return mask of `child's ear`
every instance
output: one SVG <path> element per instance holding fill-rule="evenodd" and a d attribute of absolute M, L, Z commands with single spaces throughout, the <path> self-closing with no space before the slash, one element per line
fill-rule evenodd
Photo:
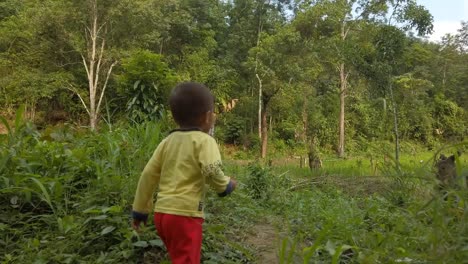
<path fill-rule="evenodd" d="M 205 113 L 205 122 L 206 124 L 210 124 L 212 119 L 212 113 L 213 112 L 209 111 Z"/>

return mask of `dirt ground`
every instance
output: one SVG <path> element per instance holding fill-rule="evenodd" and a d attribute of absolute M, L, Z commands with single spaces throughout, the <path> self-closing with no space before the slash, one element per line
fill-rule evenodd
<path fill-rule="evenodd" d="M 247 237 L 246 242 L 251 245 L 256 249 L 257 259 L 257 263 L 262 264 L 272 264 L 279 263 L 277 248 L 278 234 L 274 227 L 270 224 L 266 222 L 262 222 L 255 225 L 252 229 L 252 233 Z"/>

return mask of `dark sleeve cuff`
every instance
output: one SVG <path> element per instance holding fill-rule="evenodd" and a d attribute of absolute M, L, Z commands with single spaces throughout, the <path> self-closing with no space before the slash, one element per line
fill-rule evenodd
<path fill-rule="evenodd" d="M 230 180 L 227 186 L 225 191 L 221 193 L 218 193 L 219 198 L 220 197 L 224 197 L 228 195 L 233 192 L 233 184 L 231 180 Z"/>
<path fill-rule="evenodd" d="M 148 214 L 145 214 L 134 211 L 132 211 L 132 218 L 134 219 L 142 222 L 146 222 L 148 218 Z"/>

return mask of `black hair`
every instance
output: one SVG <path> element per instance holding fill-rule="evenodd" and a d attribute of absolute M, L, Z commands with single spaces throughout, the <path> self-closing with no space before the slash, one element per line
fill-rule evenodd
<path fill-rule="evenodd" d="M 184 127 L 199 127 L 202 117 L 206 112 L 214 110 L 214 97 L 209 89 L 203 84 L 192 82 L 179 83 L 172 91 L 169 100 L 170 108 L 174 119 L 179 126 Z"/>

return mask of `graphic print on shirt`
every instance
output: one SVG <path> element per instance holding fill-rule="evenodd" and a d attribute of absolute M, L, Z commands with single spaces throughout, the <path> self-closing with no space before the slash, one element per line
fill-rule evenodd
<path fill-rule="evenodd" d="M 222 168 L 222 162 L 219 160 L 211 164 L 202 167 L 202 175 L 210 179 L 207 180 L 211 180 L 212 178 L 216 178 L 217 176 L 222 175 L 224 174 Z"/>

